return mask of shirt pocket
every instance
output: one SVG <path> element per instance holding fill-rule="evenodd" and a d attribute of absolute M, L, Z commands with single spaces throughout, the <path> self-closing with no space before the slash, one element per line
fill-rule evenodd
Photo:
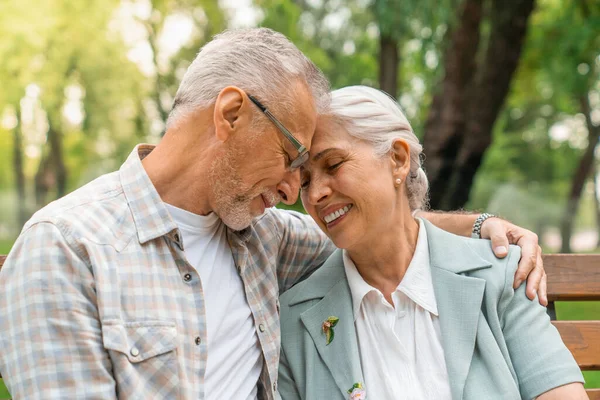
<path fill-rule="evenodd" d="M 104 346 L 108 351 L 113 367 L 113 375 L 117 385 L 116 390 L 119 399 L 179 399 L 179 367 L 177 359 L 177 329 L 174 323 L 166 321 L 155 321 L 125 322 L 112 320 L 103 322 L 102 330 Z"/>

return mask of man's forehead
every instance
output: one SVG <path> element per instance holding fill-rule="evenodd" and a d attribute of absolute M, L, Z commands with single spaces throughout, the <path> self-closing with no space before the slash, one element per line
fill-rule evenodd
<path fill-rule="evenodd" d="M 313 99 L 311 98 L 296 102 L 298 105 L 290 112 L 290 122 L 292 133 L 302 144 L 308 148 L 310 147 L 316 127 L 317 121 L 317 114 Z"/>

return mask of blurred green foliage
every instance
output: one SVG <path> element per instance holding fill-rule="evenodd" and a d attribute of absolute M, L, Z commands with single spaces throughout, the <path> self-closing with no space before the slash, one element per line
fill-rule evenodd
<path fill-rule="evenodd" d="M 180 78 L 200 47 L 214 34 L 232 25 L 232 10 L 213 0 L 46 0 L 0 1 L 0 162 L 0 253 L 7 253 L 22 225 L 16 214 L 20 205 L 30 214 L 57 196 L 53 185 L 58 176 L 42 162 L 52 155 L 47 132 L 52 129 L 59 133 L 68 191 L 118 167 L 136 143 L 158 141 Z M 600 3 L 592 1 L 537 0 L 519 67 L 500 117 L 495 123 L 494 140 L 477 174 L 468 208 L 494 211 L 540 233 L 555 228 L 560 220 L 574 171 L 586 145 L 587 131 L 577 99 L 589 95 L 596 125 L 600 123 Z M 399 100 L 419 137 L 426 119 L 432 96 L 442 74 L 446 39 L 455 22 L 460 1 L 336 0 L 254 0 L 252 4 L 258 17 L 254 25 L 268 26 L 285 34 L 323 70 L 335 88 L 356 84 L 378 86 L 378 40 L 381 32 L 391 35 L 401 43 L 398 88 Z M 577 220 L 579 229 L 598 231 L 595 217 L 597 202 L 593 190 L 586 190 Z M 598 304 L 559 305 L 559 316 L 598 318 Z M 25 198 L 16 195 L 15 135 L 22 137 L 23 171 L 25 178 Z M 42 199 L 36 199 L 36 176 L 46 176 L 52 190 Z M 600 388 L 600 376 L 591 380 Z M 303 210 L 300 201 L 292 209 Z"/>

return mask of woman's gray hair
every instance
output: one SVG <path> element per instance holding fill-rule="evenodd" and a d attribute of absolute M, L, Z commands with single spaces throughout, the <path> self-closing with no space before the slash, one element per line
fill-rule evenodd
<path fill-rule="evenodd" d="M 236 86 L 257 97 L 271 109 L 285 114 L 290 112 L 296 94 L 294 89 L 298 82 L 304 82 L 313 96 L 318 113 L 323 111 L 328 104 L 329 85 L 327 80 L 320 70 L 291 42 L 284 35 L 267 28 L 246 29 L 226 31 L 216 36 L 202 48 L 186 72 L 176 94 L 173 107 L 167 122 L 167 127 L 181 116 L 200 108 L 205 108 L 213 104 L 221 90 L 228 86 Z"/>
<path fill-rule="evenodd" d="M 397 102 L 384 92 L 367 86 L 350 86 L 331 92 L 330 112 L 326 113 L 341 122 L 351 136 L 369 143 L 373 146 L 375 156 L 382 157 L 389 153 L 396 139 L 402 139 L 410 145 L 410 171 L 406 179 L 407 193 L 411 210 L 426 209 L 428 202 L 428 191 L 429 185 L 427 177 L 421 165 L 422 146 L 415 135 L 409 122 Z"/>

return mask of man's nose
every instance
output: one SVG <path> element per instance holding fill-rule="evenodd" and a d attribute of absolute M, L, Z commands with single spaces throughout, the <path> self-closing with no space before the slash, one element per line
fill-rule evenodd
<path fill-rule="evenodd" d="M 298 196 L 300 184 L 300 177 L 299 170 L 298 169 L 291 171 L 287 171 L 282 180 L 277 186 L 277 190 L 282 200 L 282 202 L 288 205 L 292 205 L 296 203 Z"/>

